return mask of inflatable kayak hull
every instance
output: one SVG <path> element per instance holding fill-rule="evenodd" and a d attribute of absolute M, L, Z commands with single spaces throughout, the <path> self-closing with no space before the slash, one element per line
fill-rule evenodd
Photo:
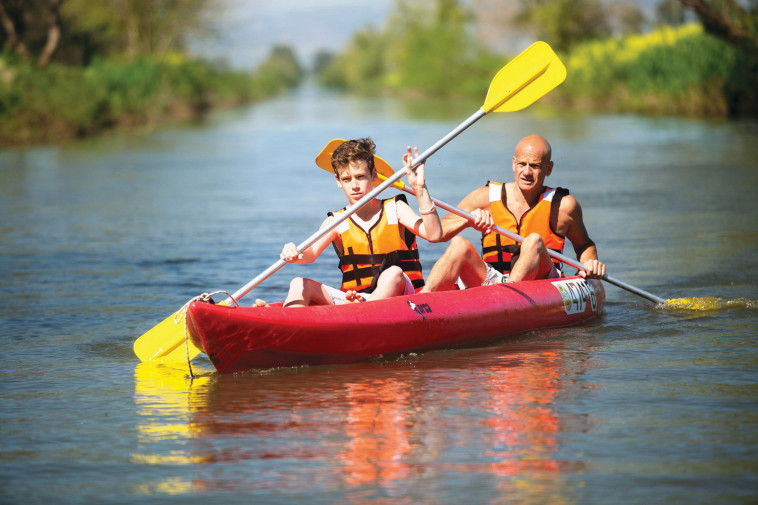
<path fill-rule="evenodd" d="M 575 325 L 593 318 L 602 311 L 605 295 L 601 281 L 574 278 L 528 281 L 461 290 L 419 294 L 369 302 L 334 306 L 318 306 L 299 308 L 283 308 L 280 302 L 267 307 L 231 307 L 193 301 L 187 312 L 189 334 L 194 344 L 206 353 L 219 373 L 230 373 L 258 368 L 347 363 L 406 353 L 456 347 L 538 329 Z"/>

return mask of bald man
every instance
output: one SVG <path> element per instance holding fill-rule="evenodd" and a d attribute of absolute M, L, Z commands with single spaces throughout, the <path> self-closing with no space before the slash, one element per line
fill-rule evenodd
<path fill-rule="evenodd" d="M 454 289 L 458 277 L 466 287 L 518 281 L 561 277 L 561 263 L 552 259 L 547 248 L 562 253 L 565 240 L 570 240 L 575 250 L 576 256 L 588 269 L 579 273 L 586 278 L 601 278 L 605 273 L 605 265 L 598 260 L 596 246 L 589 236 L 584 224 L 580 204 L 566 189 L 545 187 L 544 181 L 552 173 L 551 147 L 547 140 L 538 135 L 529 135 L 518 142 L 512 161 L 514 181 L 506 183 L 491 182 L 473 191 L 460 202 L 458 207 L 473 214 L 475 223 L 451 213 L 442 218 L 443 234 L 442 241 L 452 241 L 447 249 L 431 270 L 423 292 Z M 469 241 L 457 235 L 469 225 L 482 232 L 482 253 L 481 257 Z M 494 224 L 526 238 L 521 245 L 491 230 Z"/>

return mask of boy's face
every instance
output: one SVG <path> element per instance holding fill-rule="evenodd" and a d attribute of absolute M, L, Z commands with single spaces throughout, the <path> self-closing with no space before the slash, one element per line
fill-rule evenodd
<path fill-rule="evenodd" d="M 352 205 L 373 190 L 373 185 L 376 179 L 376 174 L 372 174 L 364 160 L 350 162 L 350 164 L 339 169 L 337 178 L 338 184 L 343 190 L 351 206 Z"/>

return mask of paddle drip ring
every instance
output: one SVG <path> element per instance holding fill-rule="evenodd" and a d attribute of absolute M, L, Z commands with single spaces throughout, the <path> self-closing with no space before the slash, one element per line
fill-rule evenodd
<path fill-rule="evenodd" d="M 215 304 L 212 298 L 213 295 L 220 294 L 225 294 L 232 301 L 235 306 L 239 307 L 238 301 L 231 296 L 228 292 L 222 290 L 209 293 L 205 293 L 196 296 L 187 301 L 174 316 L 174 323 L 179 324 L 184 317 L 184 325 L 185 347 L 187 363 L 191 379 L 195 378 L 191 364 L 191 360 L 189 354 L 189 338 L 188 333 L 186 313 L 190 304 L 196 301 Z"/>

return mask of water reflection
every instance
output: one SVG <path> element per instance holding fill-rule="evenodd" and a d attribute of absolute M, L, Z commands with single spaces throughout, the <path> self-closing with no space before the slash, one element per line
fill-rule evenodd
<path fill-rule="evenodd" d="M 491 429 L 492 449 L 485 454 L 495 460 L 490 466 L 493 472 L 501 476 L 517 475 L 539 471 L 557 472 L 559 468 L 553 456 L 557 449 L 556 436 L 560 428 L 558 415 L 553 408 L 553 402 L 558 390 L 557 380 L 561 374 L 558 366 L 559 355 L 553 352 L 543 352 L 539 358 L 540 373 L 534 373 L 534 367 L 520 366 L 500 369 L 488 376 L 485 384 L 489 400 L 487 406 L 492 416 L 483 423 Z"/>
<path fill-rule="evenodd" d="M 580 414 L 568 414 L 557 409 L 567 377 L 587 362 L 566 366 L 566 353 L 560 343 L 509 346 L 508 348 L 475 348 L 413 356 L 394 362 L 292 369 L 237 375 L 209 374 L 191 381 L 182 374 L 140 364 L 135 372 L 140 451 L 132 459 L 141 464 L 191 465 L 193 478 L 178 483 L 174 474 L 152 489 L 155 493 L 269 490 L 343 490 L 346 501 L 366 503 L 388 495 L 398 497 L 435 482 L 432 494 L 449 492 L 444 488 L 476 484 L 475 496 L 498 504 L 505 496 L 554 496 L 554 504 L 567 502 L 565 474 L 582 471 L 583 463 L 560 460 L 562 435 L 573 430 L 587 431 L 588 418 Z M 468 484 L 457 484 L 463 474 Z"/>
<path fill-rule="evenodd" d="M 492 461 L 489 465 L 490 471 L 498 477 L 497 487 L 503 496 L 526 495 L 545 503 L 558 504 L 569 503 L 568 483 L 561 474 L 580 471 L 584 464 L 570 465 L 559 458 L 561 432 L 568 431 L 557 410 L 557 396 L 561 393 L 562 357 L 559 352 L 546 350 L 528 358 L 528 362 L 515 366 L 491 367 L 485 385 L 488 395 L 487 406 L 492 416 L 483 423 L 491 429 L 489 436 L 491 449 L 484 454 Z M 501 358 L 509 361 L 509 355 Z"/>
<path fill-rule="evenodd" d="M 210 380 L 210 376 L 202 376 L 192 379 L 186 376 L 184 371 L 162 365 L 145 362 L 137 365 L 135 369 L 135 392 L 134 397 L 138 422 L 136 427 L 137 435 L 137 447 L 131 458 L 134 463 L 153 466 L 171 465 L 180 466 L 203 462 L 207 460 L 207 455 L 194 451 L 190 442 L 198 436 L 191 421 L 191 392 L 193 388 L 203 388 Z M 177 494 L 198 490 L 191 480 L 173 475 L 164 475 L 150 483 L 141 485 L 136 491 L 141 494 Z"/>
<path fill-rule="evenodd" d="M 411 393 L 410 386 L 407 381 L 390 378 L 385 378 L 361 383 L 347 384 L 347 399 L 349 406 L 345 424 L 345 432 L 348 440 L 339 456 L 342 463 L 346 482 L 352 486 L 376 485 L 385 487 L 395 480 L 407 478 L 410 472 L 409 460 L 412 447 L 410 441 L 413 421 L 408 403 Z"/>

